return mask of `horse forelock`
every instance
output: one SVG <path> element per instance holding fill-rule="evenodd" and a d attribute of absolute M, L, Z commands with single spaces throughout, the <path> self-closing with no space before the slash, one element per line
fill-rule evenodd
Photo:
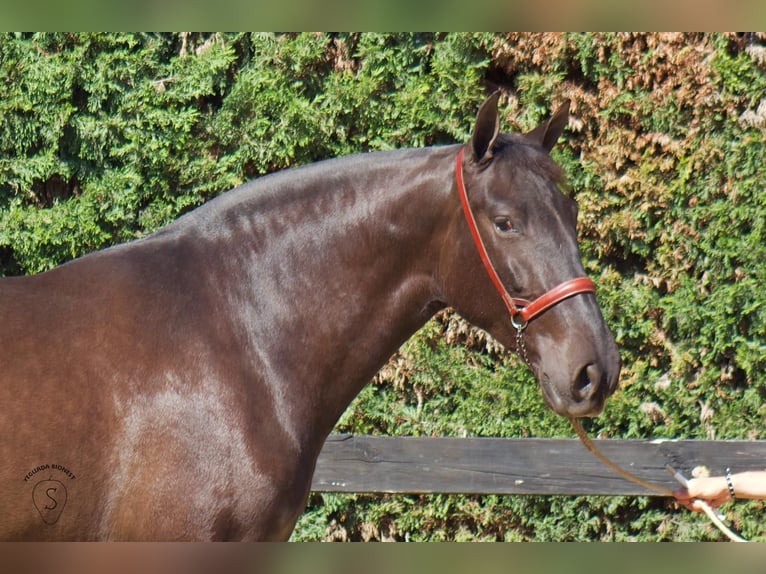
<path fill-rule="evenodd" d="M 496 158 L 503 158 L 516 169 L 527 169 L 539 177 L 549 180 L 557 186 L 564 189 L 568 188 L 568 182 L 564 169 L 538 145 L 533 143 L 524 137 L 516 134 L 500 134 L 493 151 Z"/>

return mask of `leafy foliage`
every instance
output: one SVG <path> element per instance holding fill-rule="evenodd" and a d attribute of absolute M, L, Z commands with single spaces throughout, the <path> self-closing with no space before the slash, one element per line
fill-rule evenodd
<path fill-rule="evenodd" d="M 620 389 L 590 429 L 596 435 L 629 438 L 764 438 L 766 343 L 766 249 L 762 192 L 766 119 L 766 36 L 755 34 L 5 34 L 0 37 L 0 226 L 0 276 L 38 272 L 95 249 L 140 237 L 246 179 L 283 168 L 358 151 L 465 141 L 477 106 L 488 87 L 502 89 L 506 129 L 524 130 L 533 126 L 564 98 L 572 99 L 572 120 L 554 155 L 565 169 L 580 207 L 581 246 L 587 271 L 598 281 L 601 306 L 622 350 L 624 368 Z M 566 423 L 547 410 L 528 370 L 487 336 L 446 311 L 410 340 L 358 397 L 339 422 L 338 431 L 429 436 L 573 436 Z M 624 497 L 383 496 L 314 494 L 293 538 L 359 540 L 700 540 L 718 538 L 706 523 L 662 500 Z M 748 538 L 760 535 L 762 503 L 736 504 L 728 513 Z"/>

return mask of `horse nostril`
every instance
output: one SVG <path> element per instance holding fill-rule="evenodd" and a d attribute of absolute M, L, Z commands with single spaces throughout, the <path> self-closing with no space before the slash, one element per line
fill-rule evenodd
<path fill-rule="evenodd" d="M 575 399 L 580 401 L 587 400 L 597 393 L 601 380 L 602 375 L 600 370 L 596 364 L 587 364 L 580 372 L 574 382 L 572 391 Z"/>

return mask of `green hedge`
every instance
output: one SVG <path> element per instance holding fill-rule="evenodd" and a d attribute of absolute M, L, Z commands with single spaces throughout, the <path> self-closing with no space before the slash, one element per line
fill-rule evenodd
<path fill-rule="evenodd" d="M 603 415 L 590 424 L 591 433 L 624 438 L 764 438 L 766 318 L 763 180 L 766 119 L 766 36 L 754 34 L 4 34 L 0 39 L 0 220 L 0 275 L 36 273 L 90 251 L 142 236 L 240 182 L 271 171 L 362 150 L 449 143 L 467 140 L 475 112 L 488 88 L 501 87 L 505 129 L 528 130 L 564 98 L 572 99 L 572 121 L 554 155 L 566 170 L 580 209 L 580 231 L 586 270 L 597 280 L 602 308 L 619 342 L 625 364 L 620 388 Z M 547 410 L 530 374 L 519 361 L 451 313 L 443 313 L 409 341 L 353 403 L 338 425 L 338 431 L 431 436 L 573 436 L 568 424 Z M 293 539 L 520 540 L 703 540 L 720 538 L 704 519 L 677 509 L 672 501 L 642 497 L 349 496 L 313 494 Z M 762 503 L 732 505 L 728 512 L 746 537 L 760 536 Z"/>

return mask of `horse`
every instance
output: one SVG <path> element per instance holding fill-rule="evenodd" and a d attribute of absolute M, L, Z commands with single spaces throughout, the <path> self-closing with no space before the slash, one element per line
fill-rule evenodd
<path fill-rule="evenodd" d="M 0 278 L 0 540 L 126 540 L 137 541 L 212 540 L 287 541 L 306 504 L 316 460 L 328 434 L 351 401 L 404 342 L 440 310 L 449 307 L 523 357 L 536 376 L 545 401 L 555 413 L 568 417 L 598 416 L 617 384 L 621 365 L 618 348 L 597 304 L 593 282 L 585 276 L 576 237 L 577 203 L 560 190 L 565 174 L 549 154 L 569 121 L 568 102 L 530 133 L 512 134 L 499 132 L 498 92 L 482 103 L 467 143 L 361 153 L 267 174 L 222 194 L 147 237 L 91 253 L 37 275 Z"/>

